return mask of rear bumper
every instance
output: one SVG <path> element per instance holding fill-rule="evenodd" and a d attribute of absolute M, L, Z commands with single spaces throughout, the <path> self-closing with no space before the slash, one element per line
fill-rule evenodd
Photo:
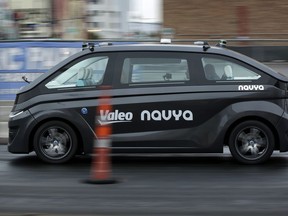
<path fill-rule="evenodd" d="M 279 148 L 280 152 L 284 152 L 288 151 L 288 113 L 284 113 L 283 117 L 282 117 L 277 125 L 276 129 L 277 129 L 279 140 L 278 139 L 279 144 Z M 276 141 L 277 143 L 277 140 Z"/>

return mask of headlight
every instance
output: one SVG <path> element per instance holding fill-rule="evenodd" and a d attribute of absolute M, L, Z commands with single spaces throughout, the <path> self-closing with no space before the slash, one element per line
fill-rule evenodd
<path fill-rule="evenodd" d="M 17 116 L 22 114 L 24 111 L 19 111 L 15 112 L 11 112 L 10 111 L 9 118 L 13 118 Z"/>

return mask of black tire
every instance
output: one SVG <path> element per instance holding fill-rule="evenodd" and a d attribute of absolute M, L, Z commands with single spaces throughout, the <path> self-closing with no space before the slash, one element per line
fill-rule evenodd
<path fill-rule="evenodd" d="M 67 124 L 63 122 L 57 121 L 51 121 L 45 123 L 38 128 L 35 134 L 33 142 L 34 149 L 37 155 L 42 161 L 50 163 L 58 164 L 67 162 L 75 156 L 77 149 L 78 144 L 77 141 L 77 137 L 74 130 Z"/>
<path fill-rule="evenodd" d="M 229 148 L 232 155 L 238 162 L 245 164 L 259 164 L 264 162 L 268 160 L 271 156 L 273 152 L 275 144 L 275 139 L 273 134 L 270 128 L 262 122 L 252 120 L 243 122 L 238 125 L 233 129 L 229 138 Z"/>

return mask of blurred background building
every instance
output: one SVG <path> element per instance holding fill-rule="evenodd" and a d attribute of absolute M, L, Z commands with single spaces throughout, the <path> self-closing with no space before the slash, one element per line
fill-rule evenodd
<path fill-rule="evenodd" d="M 158 35 L 162 27 L 162 0 L 24 0 L 0 0 L 0 39 L 27 39 L 40 38 L 83 39 L 118 38 L 127 38 L 143 36 Z"/>
<path fill-rule="evenodd" d="M 16 37 L 17 35 L 17 31 L 16 33 L 15 28 L 14 24 L 15 24 L 13 15 L 14 15 L 9 3 L 8 0 L 0 0 L 0 40 L 7 39 L 12 39 Z"/>
<path fill-rule="evenodd" d="M 129 0 L 124 0 L 120 1 L 116 0 L 88 0 L 86 8 L 86 14 L 87 32 L 89 38 L 118 38 L 122 37 L 122 34 L 128 31 L 128 18 L 129 4 Z"/>
<path fill-rule="evenodd" d="M 13 13 L 12 17 L 14 22 L 15 32 L 17 33 L 16 38 L 46 38 L 51 37 L 51 5 L 49 1 L 45 0 L 28 0 L 24 1 L 18 0 L 11 0 L 7 2 L 9 2 L 10 8 Z"/>
<path fill-rule="evenodd" d="M 51 9 L 51 33 L 52 31 L 51 38 L 74 39 L 82 39 L 86 38 L 86 25 L 85 18 L 86 0 L 43 0 L 49 2 Z"/>
<path fill-rule="evenodd" d="M 282 0 L 275 1 L 267 0 L 165 0 L 24 0 L 0 0 L 0 39 L 51 38 L 71 39 L 100 38 L 146 38 L 157 37 L 162 30 L 174 33 L 174 37 L 179 39 L 192 38 L 278 38 L 287 38 L 288 34 L 287 22 L 288 18 L 288 0 Z"/>
<path fill-rule="evenodd" d="M 175 29 L 177 39 L 178 38 L 260 38 L 287 38 L 288 34 L 288 12 L 288 0 L 282 0 L 273 1 L 269 0 L 198 0 L 164 0 L 163 2 L 164 26 Z"/>

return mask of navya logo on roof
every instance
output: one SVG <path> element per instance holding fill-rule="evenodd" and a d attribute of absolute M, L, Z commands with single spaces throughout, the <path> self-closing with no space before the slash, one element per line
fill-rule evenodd
<path fill-rule="evenodd" d="M 187 121 L 193 121 L 193 115 L 192 111 L 188 110 L 152 110 L 154 111 L 143 110 L 140 115 L 140 120 L 143 121 L 167 121 L 171 120 L 178 121 L 182 120 Z M 112 112 L 108 110 L 100 110 L 100 115 L 98 121 L 101 125 L 117 123 L 132 122 L 134 116 L 132 112 L 122 112 L 118 110 L 116 110 Z"/>
<path fill-rule="evenodd" d="M 239 91 L 258 91 L 256 90 L 262 91 L 264 90 L 264 86 L 262 85 L 239 85 L 238 88 Z"/>

